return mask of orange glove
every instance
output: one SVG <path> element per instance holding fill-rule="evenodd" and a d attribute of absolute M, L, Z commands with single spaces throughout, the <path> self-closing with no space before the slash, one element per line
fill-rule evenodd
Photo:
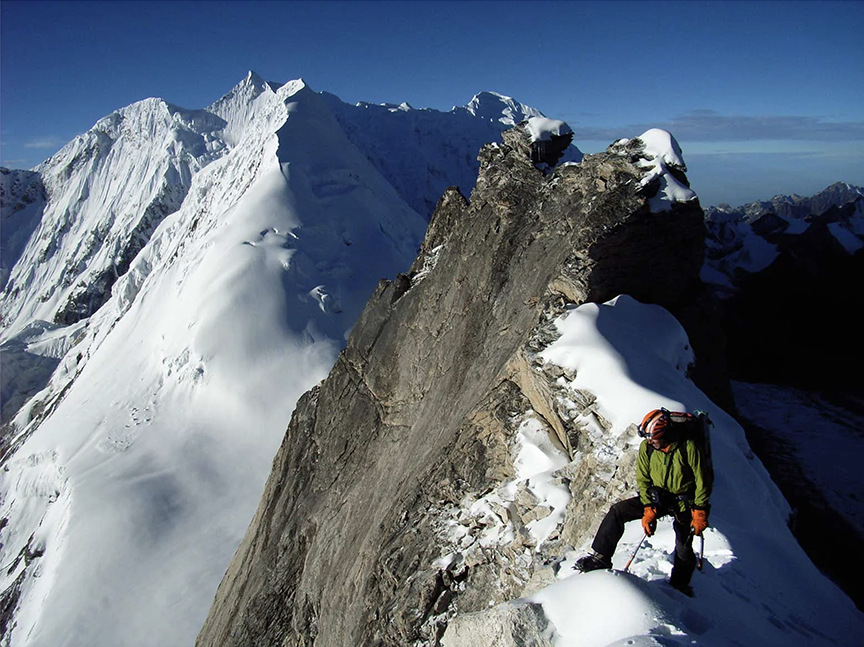
<path fill-rule="evenodd" d="M 656 528 L 657 513 L 653 506 L 645 506 L 642 519 L 641 521 L 643 530 L 647 536 L 652 536 Z"/>
<path fill-rule="evenodd" d="M 692 517 L 691 526 L 694 530 L 694 534 L 697 536 L 701 536 L 704 530 L 708 527 L 707 514 L 706 510 L 696 509 L 692 509 Z"/>

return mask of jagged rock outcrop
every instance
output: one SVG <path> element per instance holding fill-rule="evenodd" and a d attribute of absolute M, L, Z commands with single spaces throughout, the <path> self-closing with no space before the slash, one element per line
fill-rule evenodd
<path fill-rule="evenodd" d="M 480 152 L 481 171 L 469 203 L 456 189 L 448 190 L 439 202 L 418 257 L 408 274 L 380 283 L 328 378 L 300 399 L 275 461 L 257 512 L 223 580 L 197 643 L 199 647 L 242 645 L 437 645 L 451 618 L 519 597 L 549 582 L 565 548 L 585 539 L 609 498 L 632 488 L 632 465 L 613 456 L 600 466 L 596 457 L 562 469 L 556 478 L 573 495 L 563 522 L 540 546 L 524 526 L 549 512 L 525 491 L 482 516 L 459 515 L 466 501 L 478 501 L 513 477 L 512 445 L 524 411 L 531 409 L 552 443 L 569 456 L 604 441 L 598 430 L 609 424 L 595 411 L 592 393 L 562 409 L 555 395 L 558 375 L 539 361 L 536 353 L 556 335 L 551 321 L 568 303 L 601 302 L 622 293 L 667 307 L 688 329 L 704 375 L 722 375 L 722 365 L 707 366 L 715 355 L 701 352 L 712 334 L 696 314 L 706 298 L 698 276 L 703 256 L 704 218 L 697 200 L 670 203 L 663 213 L 650 212 L 658 191 L 657 172 L 639 139 L 617 143 L 607 151 L 545 174 L 532 165 L 530 133 L 520 126 L 504 133 L 504 145 L 489 145 Z M 722 377 L 701 388 L 719 400 L 725 396 Z M 498 521 L 514 531 L 489 544 Z"/>

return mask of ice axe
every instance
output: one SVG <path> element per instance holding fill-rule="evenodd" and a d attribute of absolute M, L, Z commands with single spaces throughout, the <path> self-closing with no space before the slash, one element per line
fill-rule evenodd
<path fill-rule="evenodd" d="M 696 560 L 696 569 L 701 572 L 703 567 L 704 557 L 704 533 L 699 535 L 700 543 L 700 548 L 698 552 L 694 551 Z M 695 530 L 692 526 L 690 529 L 690 535 L 691 541 L 695 534 Z"/>
<path fill-rule="evenodd" d="M 704 557 L 704 533 L 699 535 L 700 541 L 700 549 L 696 556 L 696 568 L 701 572 L 703 567 Z"/>
<path fill-rule="evenodd" d="M 623 572 L 627 573 L 636 555 L 640 549 L 643 543 L 648 536 L 649 535 L 645 534 L 640 541 L 623 570 Z"/>

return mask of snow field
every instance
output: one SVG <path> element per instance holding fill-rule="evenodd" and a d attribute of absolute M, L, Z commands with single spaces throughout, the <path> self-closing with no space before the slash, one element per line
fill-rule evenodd
<path fill-rule="evenodd" d="M 380 277 L 391 277 L 411 265 L 424 224 L 348 140 L 316 96 L 299 80 L 276 89 L 253 75 L 205 111 L 186 111 L 156 99 L 142 102 L 100 121 L 102 132 L 78 138 L 59 154 L 58 167 L 76 172 L 69 182 L 48 178 L 61 189 L 49 228 L 65 229 L 70 249 L 57 250 L 37 235 L 28 251 L 30 275 L 15 278 L 31 287 L 32 299 L 14 304 L 15 325 L 3 335 L 23 334 L 32 351 L 63 359 L 44 395 L 57 395 L 71 385 L 64 400 L 0 473 L 1 588 L 24 576 L 13 637 L 27 646 L 192 644 L 219 582 L 250 518 L 297 397 L 327 374 L 348 330 Z M 592 391 L 615 436 L 653 407 L 707 408 L 714 420 L 719 480 L 706 545 L 706 571 L 693 577 L 698 596 L 694 601 L 664 587 L 671 568 L 672 532 L 667 521 L 642 548 L 628 576 L 605 572 L 565 578 L 536 595 L 557 628 L 559 645 L 763 644 L 768 645 L 853 644 L 863 628 L 848 600 L 806 561 L 784 526 L 788 508 L 749 449 L 739 428 L 685 379 L 692 354 L 682 329 L 662 310 L 624 298 L 573 310 L 558 323 L 562 338 L 546 351 L 548 361 L 572 368 L 577 378 L 561 385 Z M 567 463 L 531 412 L 524 413 L 513 448 L 516 477 L 485 498 L 467 502 L 450 528 L 450 542 L 462 553 L 512 542 L 516 532 L 505 511 L 520 496 L 530 495 L 542 513 L 524 527 L 536 547 L 554 535 L 570 496 L 554 473 Z M 178 210 L 164 219 L 127 274 L 114 285 L 111 300 L 90 319 L 60 330 L 31 320 L 51 317 L 76 281 L 63 274 L 65 266 L 85 265 L 100 236 L 118 236 L 135 226 L 131 218 L 165 189 Z M 642 134 L 646 147 L 646 182 L 659 178 L 662 188 L 650 205 L 657 212 L 694 197 L 668 170 L 684 166 L 677 142 L 663 130 Z M 508 98 L 484 92 L 464 112 L 507 124 L 527 116 L 541 139 L 558 125 Z M 729 223 L 727 244 L 741 246 L 729 262 L 757 270 L 772 261 L 777 251 L 740 223 Z M 378 148 L 397 176 L 415 150 L 388 141 Z M 860 212 L 849 228 L 832 229 L 848 250 L 860 246 L 864 220 Z M 642 535 L 631 523 L 613 562 L 623 567 Z M 104 248 L 95 253 L 89 270 L 112 261 Z M 436 150 L 441 166 L 453 164 L 454 150 Z M 431 166 L 411 182 L 428 182 L 436 167 Z M 22 428 L 30 418 L 33 401 L 18 416 Z M 559 573 L 564 577 L 580 551 L 574 551 Z M 384 129 L 369 128 L 373 142 L 385 136 Z M 148 136 L 134 136 L 136 119 Z M 405 105 L 390 109 L 408 115 L 414 110 Z M 32 261 L 43 253 L 59 262 Z M 442 191 L 425 187 L 435 201 Z"/>

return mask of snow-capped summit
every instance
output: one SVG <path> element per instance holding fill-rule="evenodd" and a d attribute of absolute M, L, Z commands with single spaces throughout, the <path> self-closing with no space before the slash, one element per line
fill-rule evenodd
<path fill-rule="evenodd" d="M 464 110 L 476 117 L 487 121 L 500 123 L 512 127 L 524 121 L 530 117 L 540 117 L 544 116 L 539 110 L 516 101 L 512 98 L 495 92 L 486 91 L 475 95 L 465 107 L 454 107 L 453 111 Z"/>
<path fill-rule="evenodd" d="M 274 94 L 282 84 L 267 81 L 251 70 L 244 79 L 221 98 L 206 108 L 206 111 L 222 118 L 226 122 L 221 130 L 219 138 L 228 146 L 232 146 L 239 142 L 247 125 L 252 123 L 258 97 L 264 94 Z M 302 84 L 302 79 L 294 82 Z"/>
<path fill-rule="evenodd" d="M 28 393 L 38 391 L 10 420 L 0 444 L 6 470 L 0 476 L 0 546 L 7 636 L 14 646 L 27 635 L 27 645 L 189 644 L 200 627 L 215 588 L 252 515 L 274 453 L 297 399 L 329 371 L 352 325 L 379 279 L 408 269 L 417 251 L 429 214 L 447 186 L 458 184 L 468 194 L 476 179 L 478 151 L 511 123 L 540 113 L 501 95 L 479 94 L 473 108 L 448 112 L 371 104 L 348 105 L 332 95 L 314 92 L 302 79 L 274 84 L 251 72 L 226 94 L 203 109 L 186 109 L 153 97 L 108 114 L 29 174 L 3 170 L 3 272 L 8 275 L 0 306 L 0 349 L 28 374 Z M 47 384 L 39 380 L 56 365 Z"/>
<path fill-rule="evenodd" d="M 347 104 L 298 80 L 274 84 L 251 72 L 227 94 L 203 109 L 184 109 L 157 97 L 140 101 L 103 118 L 31 173 L 2 170 L 2 269 L 5 286 L 0 303 L 0 353 L 13 349 L 28 378 L 40 362 L 57 370 L 2 429 L 0 485 L 0 642 L 11 647 L 191 645 L 254 512 L 274 457 L 298 399 L 323 420 L 334 411 L 314 388 L 337 361 L 349 332 L 373 291 L 382 310 L 411 302 L 419 285 L 431 290 L 435 271 L 484 270 L 471 257 L 500 224 L 519 234 L 496 259 L 506 267 L 522 244 L 535 245 L 515 221 L 477 228 L 477 243 L 450 264 L 446 243 L 426 251 L 423 281 L 378 282 L 411 268 L 429 215 L 443 193 L 454 211 L 459 198 L 444 188 L 457 184 L 466 196 L 476 181 L 478 151 L 514 124 L 527 123 L 541 141 L 567 126 L 497 92 L 481 92 L 465 107 L 442 112 L 397 104 Z M 523 339 L 497 323 L 539 300 L 515 299 L 495 313 L 482 302 L 495 290 L 472 291 L 476 282 L 459 280 L 460 289 L 437 292 L 428 307 L 449 316 L 470 298 L 496 321 L 461 335 L 469 346 L 479 330 Z M 684 164 L 674 139 L 646 133 L 640 154 L 665 206 L 683 197 L 664 194 Z M 648 399 L 643 386 L 597 373 L 598 405 L 584 415 L 605 415 L 619 427 L 634 416 L 609 405 L 625 391 Z M 799 572 L 777 579 L 767 569 L 748 583 L 710 589 L 712 602 L 737 598 L 735 613 L 764 582 L 801 582 Z M 784 635 L 801 627 L 798 600 L 787 606 L 782 591 L 770 598 L 774 612 L 758 626 Z M 362 453 L 339 440 L 328 445 L 309 442 L 302 466 L 318 470 L 318 450 L 362 466 Z M 749 537 L 752 517 L 732 516 L 719 505 L 716 552 L 728 548 L 724 538 Z M 722 627 L 708 627 L 694 606 L 683 607 L 686 618 L 669 620 L 667 630 L 726 637 Z M 393 377 L 383 373 L 365 382 L 354 357 L 346 360 L 347 390 L 375 390 Z M 623 297 L 609 307 L 634 313 L 623 328 L 629 341 L 647 320 L 640 306 Z M 743 436 L 735 430 L 720 448 L 738 464 L 752 459 Z M 643 552 L 639 575 L 656 581 L 665 562 L 659 548 Z M 701 399 L 676 365 L 668 398 Z M 775 522 L 785 511 L 761 472 L 747 482 L 757 482 Z M 399 422 L 374 439 L 400 464 Z M 461 382 L 463 365 L 431 362 L 422 369 Z M 267 537 L 268 547 L 279 553 L 304 536 Z M 740 555 L 731 542 L 729 551 L 710 555 L 718 571 Z M 541 601 L 551 619 L 564 598 L 549 590 Z M 647 366 L 636 352 L 653 353 L 657 334 L 633 351 L 634 365 Z M 417 329 L 436 337 L 450 328 L 450 321 L 433 331 L 420 315 Z M 545 250 L 534 256 L 516 255 L 532 275 Z M 409 391 L 404 400 L 383 403 L 390 417 L 417 393 Z M 818 580 L 819 600 L 840 600 Z M 381 513 L 408 519 L 413 511 L 382 508 Z M 321 487 L 330 497 L 344 485 L 330 481 Z M 861 204 L 849 231 L 862 232 Z M 402 360 L 409 382 L 418 372 L 415 364 Z M 725 478 L 727 499 L 738 493 L 731 476 Z M 410 343 L 415 330 L 400 328 L 394 334 Z M 577 374 L 565 361 L 554 376 Z M 489 207 L 511 209 L 510 200 L 494 200 Z M 743 541 L 742 560 L 757 543 Z M 570 323 L 602 308 L 590 306 Z M 680 330 L 669 325 L 672 336 L 684 343 Z M 593 374 L 579 365 L 579 380 Z M 696 203 L 673 206 L 698 211 Z"/>
<path fill-rule="evenodd" d="M 651 201 L 652 212 L 669 210 L 672 204 L 688 202 L 697 198 L 696 194 L 689 186 L 683 174 L 687 170 L 680 145 L 671 133 L 662 129 L 654 128 L 647 131 L 638 137 L 643 144 L 646 159 L 640 161 L 638 165 L 650 169 L 641 182 L 644 187 L 654 182 L 659 183 L 658 191 Z"/>
<path fill-rule="evenodd" d="M 49 198 L 38 226 L 9 275 L 0 311 L 4 323 L 0 339 L 9 339 L 34 319 L 70 325 L 93 314 L 107 300 L 112 284 L 122 275 L 162 220 L 181 206 L 195 174 L 223 154 L 225 145 L 216 142 L 216 133 L 225 126 L 223 120 L 207 111 L 186 111 L 153 97 L 131 105 L 108 115 L 36 168 Z"/>

